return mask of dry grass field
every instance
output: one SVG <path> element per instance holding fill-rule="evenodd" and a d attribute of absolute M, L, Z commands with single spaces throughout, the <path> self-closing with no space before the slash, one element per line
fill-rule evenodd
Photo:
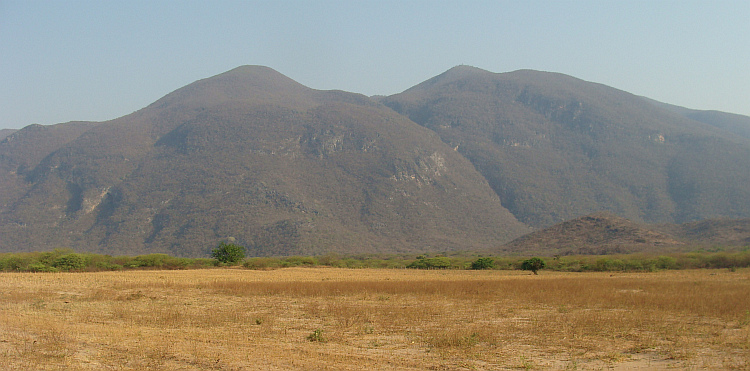
<path fill-rule="evenodd" d="M 486 370 L 531 369 L 750 369 L 750 270 L 702 270 L 647 273 L 564 273 L 542 272 L 537 276 L 517 271 L 445 271 L 312 268 L 293 268 L 264 271 L 229 269 L 79 273 L 0 273 L 0 369 L 133 370 L 291 370 Z"/>

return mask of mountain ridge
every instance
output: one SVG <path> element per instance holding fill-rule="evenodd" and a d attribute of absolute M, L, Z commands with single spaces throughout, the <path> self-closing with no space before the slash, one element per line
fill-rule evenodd
<path fill-rule="evenodd" d="M 508 208 L 523 222 L 538 228 L 600 210 L 607 210 L 634 220 L 649 222 L 681 222 L 721 215 L 732 208 L 720 195 L 728 192 L 750 196 L 750 190 L 738 180 L 723 185 L 713 180 L 724 175 L 737 178 L 750 171 L 744 158 L 750 154 L 747 141 L 718 128 L 685 118 L 671 111 L 660 108 L 630 93 L 560 74 L 525 70 L 499 74 L 463 69 L 460 78 L 435 78 L 382 100 L 388 106 L 416 122 L 437 132 L 443 140 L 467 157 L 488 180 Z M 708 179 L 697 171 L 700 161 L 696 153 L 719 153 L 724 160 L 712 164 L 711 171 L 717 173 L 715 178 Z M 748 211 L 734 212 L 730 217 L 745 217 Z M 744 211 L 749 207 L 742 197 L 738 197 Z M 713 208 L 714 200 L 722 205 Z M 707 158 L 717 158 L 717 154 L 710 154 Z"/>
<path fill-rule="evenodd" d="M 643 98 L 660 107 L 665 108 L 689 119 L 707 124 L 725 130 L 730 133 L 741 136 L 750 140 L 750 116 L 741 115 L 713 110 L 697 110 L 660 102 L 645 97 Z"/>
<path fill-rule="evenodd" d="M 750 218 L 750 164 L 750 141 L 720 127 L 689 118 L 624 91 L 557 73 L 522 70 L 499 74 L 468 66 L 458 66 L 395 95 L 373 99 L 357 93 L 309 88 L 266 66 L 243 66 L 184 86 L 132 114 L 100 123 L 71 123 L 45 127 L 29 126 L 0 139 L 0 251 L 69 247 L 110 254 L 162 252 L 180 256 L 204 256 L 220 241 L 232 237 L 255 255 L 481 250 L 503 244 L 525 233 L 603 210 L 638 223 L 682 223 L 714 217 Z"/>
<path fill-rule="evenodd" d="M 502 243 L 528 230 L 504 209 L 481 175 L 470 164 L 431 132 L 361 95 L 337 91 L 317 91 L 303 86 L 270 69 L 253 66 L 240 68 L 189 85 L 132 114 L 93 127 L 41 159 L 28 173 L 28 183 L 16 202 L 6 204 L 0 214 L 0 233 L 14 238 L 1 241 L 6 248 L 24 243 L 29 246 L 72 245 L 109 254 L 163 252 L 176 255 L 205 256 L 219 240 L 231 237 L 247 247 L 250 255 L 289 254 L 319 254 L 330 252 L 413 251 L 423 246 L 448 250 L 463 246 L 481 246 Z"/>

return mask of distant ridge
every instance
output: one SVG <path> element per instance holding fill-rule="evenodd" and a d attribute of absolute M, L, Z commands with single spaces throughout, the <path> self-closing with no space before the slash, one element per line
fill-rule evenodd
<path fill-rule="evenodd" d="M 750 139 L 750 117 L 742 115 L 723 112 L 712 110 L 696 110 L 660 102 L 646 98 L 647 100 L 660 107 L 666 108 L 687 118 L 707 124 L 727 131 L 728 132 Z"/>
<path fill-rule="evenodd" d="M 654 229 L 674 236 L 687 244 L 710 247 L 739 246 L 750 247 L 750 219 L 730 219 L 723 218 L 719 219 L 711 219 L 687 223 L 679 225 L 668 224 L 655 226 Z"/>

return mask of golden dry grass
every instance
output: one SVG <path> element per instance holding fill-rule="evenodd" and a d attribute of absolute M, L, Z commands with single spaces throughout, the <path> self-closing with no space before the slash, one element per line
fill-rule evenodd
<path fill-rule="evenodd" d="M 525 272 L 485 271 L 356 270 L 325 268 L 292 268 L 269 271 L 228 269 L 173 271 L 141 271 L 86 273 L 0 273 L 0 369 L 133 370 L 253 370 L 257 369 L 348 370 L 373 369 L 410 370 L 590 369 L 750 369 L 750 270 L 724 271 L 702 270 L 631 274 L 542 272 L 538 277 Z"/>

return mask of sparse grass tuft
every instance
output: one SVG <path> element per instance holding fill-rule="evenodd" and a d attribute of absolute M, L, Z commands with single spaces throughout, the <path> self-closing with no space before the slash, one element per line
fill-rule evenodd
<path fill-rule="evenodd" d="M 311 342 L 325 342 L 326 340 L 323 335 L 323 330 L 321 329 L 315 329 L 312 333 L 307 336 L 307 340 Z"/>

